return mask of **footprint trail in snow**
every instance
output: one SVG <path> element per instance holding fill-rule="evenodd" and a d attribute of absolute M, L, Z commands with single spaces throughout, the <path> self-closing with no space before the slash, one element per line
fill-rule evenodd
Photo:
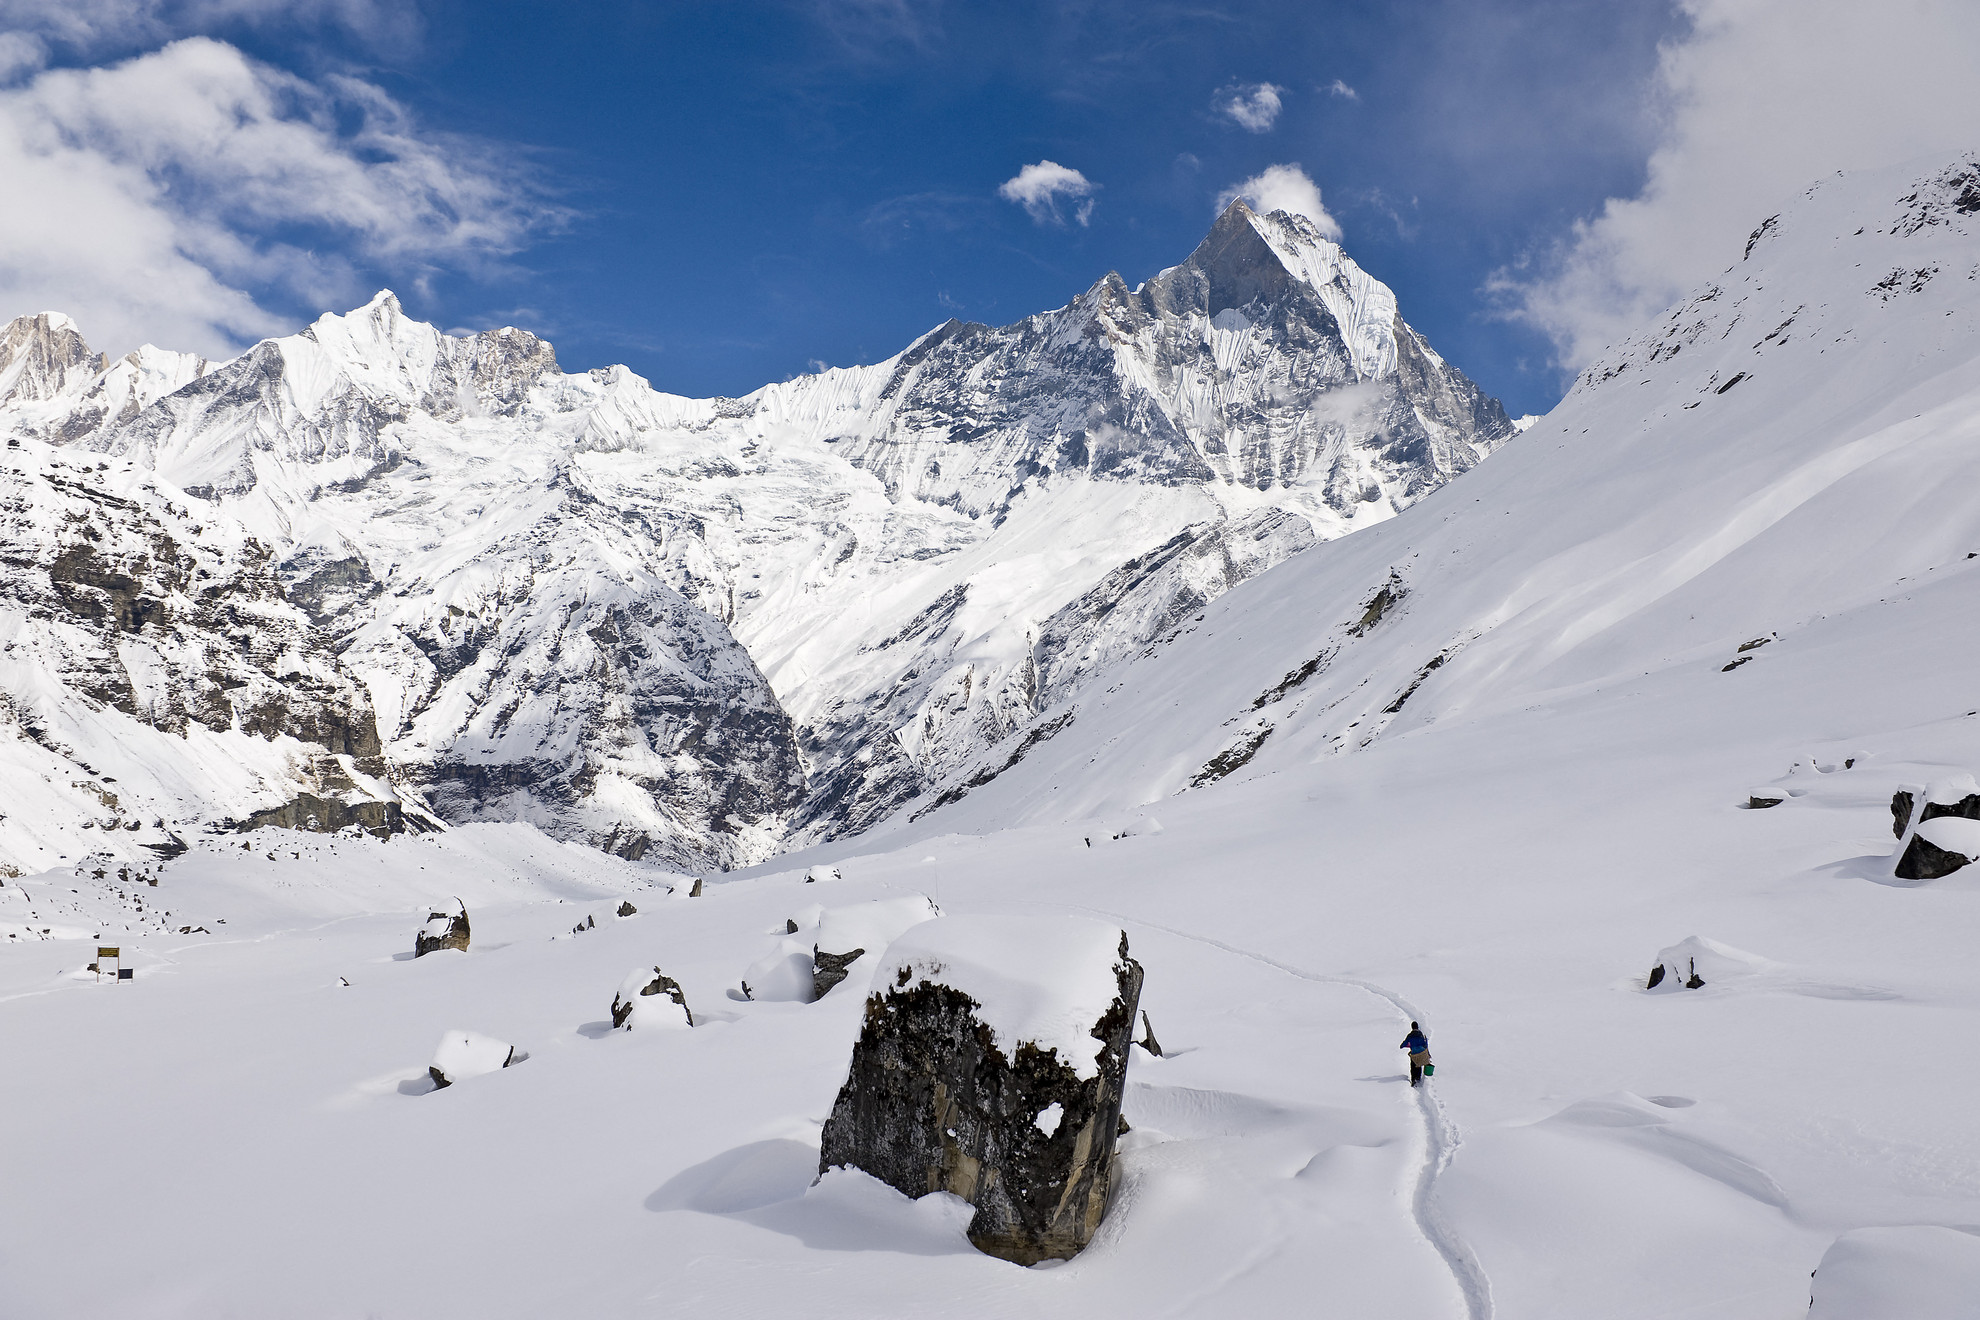
<path fill-rule="evenodd" d="M 1430 1087 L 1415 1088 L 1414 1098 L 1424 1126 L 1425 1155 L 1412 1196 L 1411 1212 L 1420 1233 L 1445 1263 L 1465 1304 L 1467 1320 L 1492 1320 L 1494 1312 L 1490 1281 L 1467 1242 L 1448 1224 L 1435 1204 L 1436 1185 L 1462 1145 L 1461 1134 Z M 1145 927 L 1265 965 L 1287 975 L 1314 983 L 1349 986 L 1383 1000 L 1408 1020 L 1422 1021 L 1424 1014 L 1399 993 L 1363 980 L 1308 971 L 1259 953 L 1162 924 L 1096 908 L 1079 907 L 1083 911 L 1128 925 Z"/>

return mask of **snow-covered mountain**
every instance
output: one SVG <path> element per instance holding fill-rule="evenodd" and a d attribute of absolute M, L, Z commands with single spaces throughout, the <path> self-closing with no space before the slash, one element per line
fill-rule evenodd
<path fill-rule="evenodd" d="M 1928 616 L 1965 617 L 1980 575 L 1980 504 L 1954 496 L 1980 480 L 1980 162 L 1968 159 L 1922 178 L 1900 171 L 1828 180 L 1753 231 L 1740 264 L 1587 368 L 1563 402 L 1485 466 L 1394 520 L 1295 557 L 1217 600 L 1162 654 L 1102 672 L 1083 696 L 1040 713 L 1066 727 L 995 784 L 947 786 L 956 800 L 912 830 L 969 832 L 1132 809 L 1228 777 L 1243 780 L 1431 735 L 1456 742 L 1462 729 L 1504 728 L 1508 754 L 1547 721 L 1529 717 L 1621 692 L 1696 710 L 1731 709 L 1813 740 L 1897 734 L 1902 710 L 1922 721 L 1965 721 L 1974 703 L 1965 663 L 1929 641 Z M 1838 646 L 1861 652 L 1862 667 L 1825 682 L 1815 711 L 1808 688 L 1768 677 L 1835 663 Z M 1195 712 L 1150 720 L 1152 709 Z"/>
<path fill-rule="evenodd" d="M 1383 520 L 1473 465 L 1514 432 L 1505 414 L 1400 320 L 1392 294 L 1299 216 L 1257 215 L 1235 202 L 1189 259 L 1133 290 L 1112 274 L 1065 307 L 1000 329 L 950 322 L 884 363 L 805 376 L 733 401 L 661 394 L 623 367 L 565 375 L 546 342 L 514 328 L 455 338 L 406 317 L 391 294 L 218 365 L 149 348 L 105 364 L 63 317 L 22 317 L 0 339 L 0 423 L 22 481 L 69 462 L 103 461 L 273 550 L 288 598 L 309 612 L 317 645 L 367 692 L 395 794 L 447 821 L 521 820 L 628 855 L 720 868 L 868 827 L 948 778 L 983 775 L 985 749 L 1032 729 L 1040 710 L 1076 695 L 1099 668 L 1159 643 L 1210 599 L 1311 544 Z M 252 798 L 190 796 L 180 819 L 249 816 L 324 785 L 293 777 Z M 85 694 L 43 695 L 45 722 L 92 717 Z M 42 820 L 32 840 L 0 841 L 23 864 L 57 839 Z"/>
<path fill-rule="evenodd" d="M 1928 879 L 1899 873 L 1900 844 L 1922 784 L 1947 843 L 1973 839 L 1980 726 L 1973 675 L 1980 597 L 1980 155 L 1946 165 L 1831 178 L 1756 229 L 1743 262 L 1587 371 L 1566 402 L 1481 467 L 1381 524 L 1292 555 L 1183 615 L 1173 641 L 1109 653 L 1096 617 L 1054 653 L 1086 658 L 1072 691 L 1041 685 L 1038 714 L 875 828 L 696 885 L 508 823 L 400 836 L 189 835 L 190 851 L 146 877 L 78 858 L 0 886 L 1 1111 L 28 1139 L 0 1145 L 0 1312 L 26 1317 L 260 1313 L 282 1297 L 290 1314 L 1014 1316 L 1333 1314 L 1419 1320 L 1969 1320 L 1980 1292 L 1980 1069 L 1964 1046 L 1980 1028 L 1980 863 Z M 933 901 L 946 916 L 1111 923 L 1143 971 L 1144 1041 L 1128 1051 L 1114 1193 L 1091 1246 L 1055 1270 L 1020 1269 L 970 1246 L 968 1206 L 838 1168 L 820 1175 L 821 1138 L 889 958 L 876 912 Z M 683 992 L 694 1027 L 613 1031 L 614 988 L 657 967 Z M 432 1091 L 435 1039 L 468 1028 L 516 1047 L 517 1066 Z M 408 958 L 429 902 L 473 908 L 472 948 Z M 1106 598 L 1191 559 L 1161 542 L 1086 579 Z M 77 449 L 35 454 L 64 482 L 126 481 L 118 462 Z M 853 926 L 864 952 L 817 998 L 813 943 Z M 1436 1072 L 1411 1089 L 1398 1044 L 1414 1020 L 1429 1034 Z M 100 982 L 84 962 L 103 940 L 136 977 Z M 320 565 L 323 608 L 372 588 Z M 876 480 L 856 536 L 893 505 Z M 996 532 L 1022 531 L 1028 493 Z"/>

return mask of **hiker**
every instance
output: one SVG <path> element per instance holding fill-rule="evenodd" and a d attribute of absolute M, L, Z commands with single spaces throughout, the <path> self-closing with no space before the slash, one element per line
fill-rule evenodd
<path fill-rule="evenodd" d="M 1431 1064 L 1427 1038 L 1417 1022 L 1411 1021 L 1409 1033 L 1401 1043 L 1400 1048 L 1409 1051 L 1410 1083 L 1412 1087 L 1420 1086 L 1422 1077 Z"/>

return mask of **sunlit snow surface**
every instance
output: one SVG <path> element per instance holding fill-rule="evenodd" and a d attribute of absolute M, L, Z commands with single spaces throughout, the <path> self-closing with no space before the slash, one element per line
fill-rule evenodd
<path fill-rule="evenodd" d="M 1223 597 L 1173 647 L 1094 680 L 1071 722 L 1001 777 L 922 817 L 703 886 L 499 826 L 383 843 L 261 833 L 206 842 L 136 894 L 169 921 L 138 920 L 128 884 L 65 872 L 6 883 L 0 919 L 72 935 L 0 947 L 0 1314 L 11 1316 L 1352 1316 L 1577 1320 L 1794 1320 L 1842 1318 L 1970 1316 L 1979 1212 L 1980 873 L 1894 883 L 1891 791 L 1980 769 L 1980 557 L 1980 220 L 1895 173 L 1829 182 L 1757 237 L 1748 261 L 1612 359 L 1490 462 L 1385 524 L 1304 553 Z M 855 1172 L 815 1180 L 819 1129 L 842 1081 L 877 957 L 816 1003 L 728 994 L 796 916 L 920 894 L 951 916 L 1077 916 L 1126 930 L 1164 1058 L 1132 1052 L 1120 1184 L 1095 1244 L 1068 1265 L 1027 1271 L 974 1252 L 953 1198 L 910 1200 Z M 610 1032 L 608 1006 L 627 967 L 659 965 L 682 983 L 694 1030 Z M 436 1092 L 421 1083 L 439 1033 L 460 1026 L 515 1044 L 530 1061 Z M 429 904 L 459 895 L 474 919 L 468 952 L 409 958 Z M 1438 1073 L 1411 1091 L 1398 1044 L 1413 1018 L 1429 1030 Z M 1704 985 L 1645 991 L 1653 963 L 1696 956 Z M 84 970 L 98 940 L 119 943 L 136 979 L 100 982 Z M 1747 809 L 1755 785 L 1781 789 L 1780 806 Z"/>

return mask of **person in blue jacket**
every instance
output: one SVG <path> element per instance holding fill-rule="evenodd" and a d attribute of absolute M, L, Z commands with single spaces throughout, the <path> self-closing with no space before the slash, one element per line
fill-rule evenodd
<path fill-rule="evenodd" d="M 1417 1022 L 1412 1021 L 1409 1033 L 1401 1043 L 1400 1048 L 1409 1051 L 1410 1073 L 1410 1083 L 1413 1088 L 1420 1085 L 1425 1069 L 1431 1062 L 1427 1038 Z"/>

